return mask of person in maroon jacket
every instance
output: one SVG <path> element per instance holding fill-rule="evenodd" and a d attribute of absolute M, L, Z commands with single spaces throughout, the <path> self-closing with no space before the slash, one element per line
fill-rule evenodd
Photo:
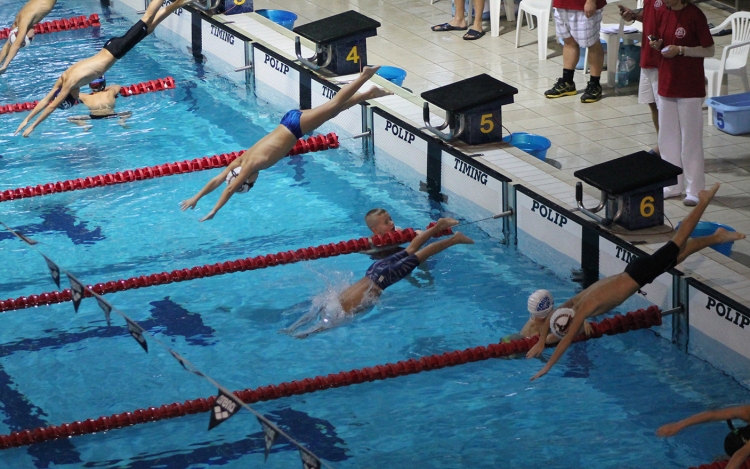
<path fill-rule="evenodd" d="M 686 194 L 683 205 L 694 206 L 698 203 L 698 195 L 705 187 L 703 140 L 703 116 L 702 107 L 706 94 L 703 61 L 705 57 L 714 56 L 714 45 L 706 17 L 700 9 L 686 0 L 663 0 L 667 6 L 658 13 L 656 27 L 658 36 L 648 44 L 662 53 L 658 69 L 659 123 L 660 130 L 658 140 L 662 159 L 683 168 L 684 173 L 678 177 L 678 184 L 664 188 L 664 197 L 679 197 L 684 189 Z"/>
<path fill-rule="evenodd" d="M 590 71 L 590 80 L 585 91 L 580 98 L 582 103 L 591 103 L 600 100 L 602 96 L 602 89 L 600 83 L 600 79 L 604 61 L 604 52 L 600 40 L 600 29 L 602 17 L 602 9 L 606 4 L 606 0 L 554 0 L 556 35 L 564 40 L 563 51 L 563 75 L 550 90 L 545 91 L 546 98 L 557 98 L 577 94 L 576 87 L 573 79 L 576 65 L 579 59 L 581 47 L 588 48 L 589 54 L 588 62 Z"/>
<path fill-rule="evenodd" d="M 649 105 L 654 126 L 658 137 L 659 130 L 658 115 L 658 68 L 661 57 L 660 52 L 652 47 L 641 47 L 640 68 L 640 78 L 638 94 L 638 103 Z M 638 21 L 642 23 L 642 39 L 641 44 L 648 44 L 650 37 L 657 38 L 656 20 L 657 12 L 666 7 L 663 0 L 645 0 L 641 10 L 631 10 L 619 4 L 620 16 L 627 21 Z M 657 148 L 651 151 L 657 155 L 660 155 L 657 144 Z"/>

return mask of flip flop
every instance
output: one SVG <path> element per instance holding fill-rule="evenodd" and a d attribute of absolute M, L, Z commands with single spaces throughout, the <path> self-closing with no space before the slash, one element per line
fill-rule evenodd
<path fill-rule="evenodd" d="M 475 40 L 480 38 L 484 36 L 486 32 L 483 32 L 477 31 L 473 29 L 469 29 L 465 35 L 463 37 L 464 40 Z"/>
<path fill-rule="evenodd" d="M 451 25 L 448 23 L 443 23 L 445 24 L 436 25 L 432 27 L 431 28 L 432 31 L 440 32 L 451 31 L 463 31 L 468 29 L 468 27 L 463 27 L 463 28 Z"/>

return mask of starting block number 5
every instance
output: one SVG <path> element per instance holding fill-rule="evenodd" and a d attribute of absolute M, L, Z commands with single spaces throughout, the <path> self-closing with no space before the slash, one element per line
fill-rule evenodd
<path fill-rule="evenodd" d="M 360 57 L 358 54 L 357 46 L 353 46 L 346 58 L 346 61 L 351 61 L 355 63 L 359 63 L 360 59 Z"/>
<path fill-rule="evenodd" d="M 482 114 L 480 122 L 480 128 L 479 126 L 481 132 L 486 134 L 491 133 L 494 129 L 494 123 L 492 119 L 492 113 L 488 114 Z"/>
<path fill-rule="evenodd" d="M 642 199 L 640 206 L 640 214 L 645 218 L 652 216 L 655 212 L 655 208 L 653 204 L 654 200 L 653 196 L 647 196 Z"/>

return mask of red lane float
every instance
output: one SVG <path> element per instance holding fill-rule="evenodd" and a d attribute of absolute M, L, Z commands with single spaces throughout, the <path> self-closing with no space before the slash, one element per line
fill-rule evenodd
<path fill-rule="evenodd" d="M 117 280 L 98 283 L 86 286 L 99 295 L 139 288 L 172 283 L 236 272 L 260 269 L 275 266 L 363 251 L 371 249 L 370 239 L 364 237 L 346 241 L 282 252 L 194 267 Z M 0 300 L 0 312 L 4 312 L 71 301 L 72 297 L 70 288 L 62 291 L 55 291 L 21 297 L 14 299 Z M 379 247 L 395 245 L 410 241 L 417 235 L 413 229 L 409 228 L 380 235 L 375 235 L 370 238 L 374 246 Z M 449 228 L 440 234 L 445 235 L 452 233 Z M 87 290 L 84 297 L 92 297 Z"/>
<path fill-rule="evenodd" d="M 121 96 L 125 97 L 170 89 L 174 89 L 176 85 L 174 80 L 170 75 L 169 77 L 156 79 L 127 86 L 122 86 L 119 93 Z M 38 101 L 29 102 L 5 105 L 0 105 L 0 114 L 6 114 L 33 110 L 38 103 Z"/>
<path fill-rule="evenodd" d="M 536 337 L 471 348 L 403 361 L 299 380 L 233 392 L 237 397 L 247 404 L 314 392 L 327 389 L 398 377 L 436 369 L 527 352 L 537 341 Z M 206 412 L 212 409 L 215 396 L 201 398 L 122 413 L 53 426 L 18 431 L 7 435 L 0 435 L 0 449 L 29 445 L 45 441 L 111 430 L 143 423 Z M 582 334 L 575 338 L 575 342 L 647 328 L 661 324 L 661 312 L 655 305 L 647 309 L 607 318 L 598 323 L 592 323 L 591 338 Z"/>
<path fill-rule="evenodd" d="M 167 163 L 150 167 L 144 167 L 126 171 L 50 183 L 20 188 L 10 189 L 0 192 L 0 202 L 46 195 L 55 193 L 79 190 L 168 176 L 217 168 L 226 166 L 240 156 L 241 152 L 232 152 L 217 155 L 178 162 Z M 293 148 L 287 155 L 291 156 L 306 153 L 338 148 L 339 144 L 338 137 L 334 132 L 328 134 L 311 136 L 307 140 L 299 139 Z"/>
<path fill-rule="evenodd" d="M 73 17 L 68 19 L 61 19 L 38 23 L 33 27 L 35 34 L 42 34 L 93 27 L 97 28 L 101 26 L 99 18 L 97 14 L 93 14 L 88 17 L 84 16 Z M 0 30 L 0 40 L 7 39 L 12 28 L 4 28 Z"/>

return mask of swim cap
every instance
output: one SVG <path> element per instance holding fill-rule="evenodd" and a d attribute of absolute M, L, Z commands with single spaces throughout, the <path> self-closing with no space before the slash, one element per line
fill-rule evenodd
<path fill-rule="evenodd" d="M 17 38 L 18 28 L 15 28 L 9 32 L 9 38 L 10 44 L 14 44 Z M 20 48 L 22 48 L 30 44 L 32 39 L 31 37 L 31 39 L 26 36 L 24 36 L 22 44 L 21 43 Z"/>
<path fill-rule="evenodd" d="M 106 87 L 106 79 L 104 75 L 90 82 L 89 86 L 92 91 L 96 92 L 104 90 Z"/>
<path fill-rule="evenodd" d="M 539 319 L 545 319 L 554 309 L 554 297 L 549 291 L 541 289 L 531 294 L 528 299 L 528 310 L 531 315 Z"/>
<path fill-rule="evenodd" d="M 226 177 L 226 183 L 227 185 L 231 184 L 234 179 L 239 176 L 242 168 L 238 166 L 228 173 Z M 254 183 L 248 183 L 246 180 L 235 193 L 245 193 L 249 191 L 253 187 Z"/>
<path fill-rule="evenodd" d="M 555 311 L 552 315 L 550 321 L 550 329 L 554 335 L 561 339 L 566 335 L 575 315 L 575 310 L 568 308 L 562 308 Z"/>
<path fill-rule="evenodd" d="M 731 457 L 734 453 L 750 441 L 750 424 L 737 430 L 729 419 L 727 423 L 731 431 L 726 437 L 724 443 L 724 448 L 727 455 Z"/>

